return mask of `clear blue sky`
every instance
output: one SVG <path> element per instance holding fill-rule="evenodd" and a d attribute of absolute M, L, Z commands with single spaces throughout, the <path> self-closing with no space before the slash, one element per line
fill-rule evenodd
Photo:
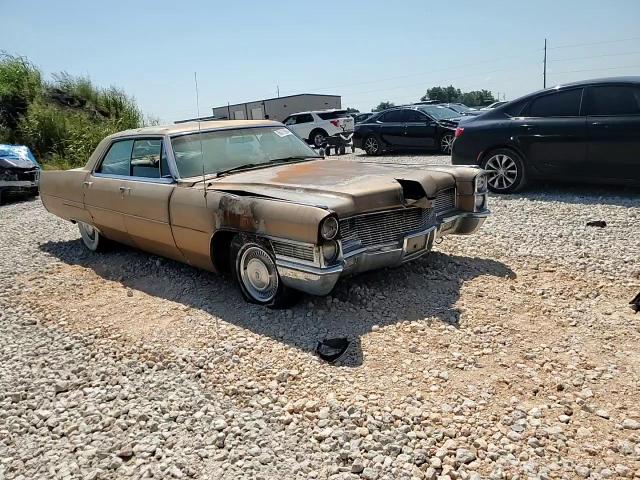
<path fill-rule="evenodd" d="M 603 76 L 640 74 L 640 0 L 530 0 L 442 1 L 410 0 L 240 1 L 236 2 L 141 0 L 97 2 L 73 0 L 60 2 L 19 0 L 0 0 L 0 49 L 29 58 L 47 74 L 61 71 L 88 76 L 99 86 L 119 85 L 137 99 L 144 112 L 167 122 L 196 115 L 193 72 L 198 71 L 201 115 L 209 114 L 211 106 L 275 96 L 277 84 L 281 95 L 308 92 L 342 94 L 344 105 L 367 111 L 383 99 L 398 103 L 416 100 L 431 86 L 452 84 L 464 90 L 487 88 L 509 99 L 542 87 L 542 49 L 545 36 L 549 39 L 549 84 Z"/>

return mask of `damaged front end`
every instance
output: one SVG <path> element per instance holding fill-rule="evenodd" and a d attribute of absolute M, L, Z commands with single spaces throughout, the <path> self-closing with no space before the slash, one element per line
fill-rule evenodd
<path fill-rule="evenodd" d="M 9 193 L 26 193 L 37 194 L 39 184 L 40 172 L 40 168 L 35 159 L 27 147 L 15 145 L 0 145 L 0 193 L 4 194 Z"/>
<path fill-rule="evenodd" d="M 323 235 L 324 223 L 321 223 L 319 239 L 317 245 L 306 245 L 307 256 L 302 260 L 299 253 L 306 247 L 300 245 L 285 248 L 277 241 L 274 245 L 278 270 L 284 283 L 290 287 L 317 295 L 328 294 L 341 276 L 351 275 L 386 267 L 395 266 L 418 258 L 430 251 L 438 238 L 446 234 L 471 234 L 478 230 L 488 216 L 486 178 L 483 172 L 475 169 L 475 176 L 468 181 L 453 181 L 448 185 L 443 181 L 427 181 L 428 175 L 423 179 L 401 178 L 396 180 L 401 189 L 403 201 L 401 206 L 376 211 L 343 216 L 329 215 L 322 222 L 331 221 L 330 235 Z"/>

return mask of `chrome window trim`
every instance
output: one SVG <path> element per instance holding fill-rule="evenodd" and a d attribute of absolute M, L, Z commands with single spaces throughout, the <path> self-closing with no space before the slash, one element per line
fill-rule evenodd
<path fill-rule="evenodd" d="M 98 178 L 108 178 L 124 180 L 129 181 L 139 181 L 147 183 L 172 184 L 176 183 L 175 179 L 171 178 L 158 178 L 146 177 L 130 176 L 113 174 L 109 174 L 97 173 L 93 172 L 91 175 Z"/>
<path fill-rule="evenodd" d="M 177 170 L 172 148 L 167 149 L 169 136 L 160 134 L 151 135 L 141 134 L 131 134 L 113 138 L 103 151 L 99 159 L 94 165 L 90 173 L 92 176 L 109 178 L 130 179 L 137 181 L 145 181 L 153 183 L 175 183 L 179 177 L 176 176 Z M 170 172 L 172 178 L 163 178 L 141 177 L 125 175 L 105 174 L 96 171 L 102 164 L 106 156 L 114 144 L 121 141 L 133 140 L 133 141 L 147 139 L 162 140 L 161 152 L 163 148 L 167 155 L 167 162 Z"/>

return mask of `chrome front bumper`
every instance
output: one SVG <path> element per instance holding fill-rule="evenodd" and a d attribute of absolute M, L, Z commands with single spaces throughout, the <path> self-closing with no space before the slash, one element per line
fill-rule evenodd
<path fill-rule="evenodd" d="M 468 212 L 458 213 L 440 218 L 437 226 L 433 226 L 424 231 L 405 237 L 400 247 L 397 243 L 363 248 L 349 252 L 341 256 L 337 264 L 325 268 L 299 263 L 288 259 L 276 258 L 276 264 L 281 279 L 286 286 L 309 294 L 322 296 L 330 293 L 341 276 L 351 275 L 386 267 L 396 266 L 408 261 L 416 259 L 430 251 L 436 239 L 445 234 L 472 234 L 480 228 L 489 214 L 488 210 L 474 213 Z"/>

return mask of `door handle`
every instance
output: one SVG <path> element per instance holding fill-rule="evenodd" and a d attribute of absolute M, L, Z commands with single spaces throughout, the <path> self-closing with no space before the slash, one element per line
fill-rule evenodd
<path fill-rule="evenodd" d="M 592 126 L 596 126 L 606 128 L 608 128 L 608 124 L 600 122 L 592 122 L 591 124 Z"/>
<path fill-rule="evenodd" d="M 120 186 L 119 189 L 121 193 L 121 194 L 123 197 L 125 193 L 129 193 L 130 195 L 131 188 L 122 186 Z"/>
<path fill-rule="evenodd" d="M 86 188 L 88 188 L 94 183 L 89 181 L 85 181 L 84 180 L 83 185 Z"/>

